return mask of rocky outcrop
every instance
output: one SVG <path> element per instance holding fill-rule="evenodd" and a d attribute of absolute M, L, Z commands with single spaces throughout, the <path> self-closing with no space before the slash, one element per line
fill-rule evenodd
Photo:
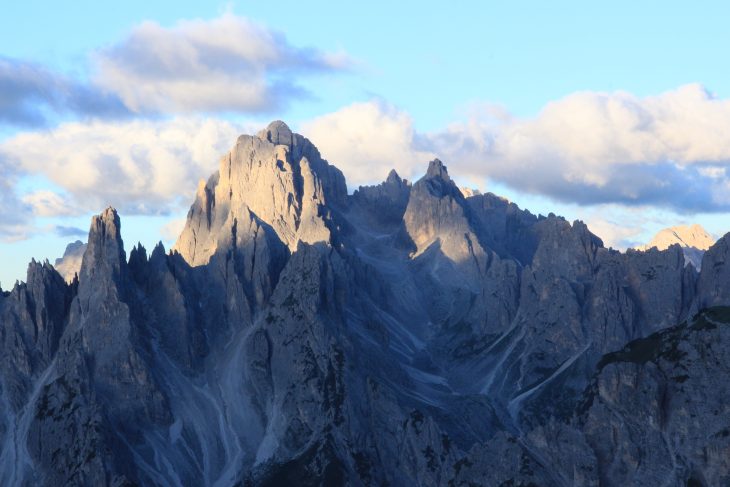
<path fill-rule="evenodd" d="M 687 324 L 669 328 L 630 343 L 621 350 L 604 356 L 598 366 L 597 376 L 586 395 L 587 410 L 581 418 L 588 443 L 596 455 L 600 485 L 724 485 L 730 481 L 730 390 L 725 379 L 729 365 L 728 348 L 724 345 L 730 338 L 730 308 L 712 308 L 695 317 Z"/>
<path fill-rule="evenodd" d="M 537 216 L 493 194 L 466 194 L 455 185 L 442 161 L 432 160 L 424 177 L 411 184 L 392 172 L 382 184 L 360 188 L 349 196 L 341 172 L 322 159 L 314 144 L 276 121 L 255 136 L 241 136 L 212 176 L 200 185 L 182 234 L 170 253 L 160 243 L 149 253 L 139 245 L 125 252 L 119 215 L 111 208 L 93 218 L 78 278 L 68 283 L 49 264 L 30 264 L 27 281 L 0 295 L 0 398 L 2 405 L 0 477 L 15 485 L 633 485 L 721 485 L 729 481 L 726 397 L 723 341 L 730 317 L 723 306 L 730 305 L 727 235 L 706 252 L 700 273 L 685 264 L 681 246 L 623 253 L 609 249 L 583 224 L 552 215 Z"/>
<path fill-rule="evenodd" d="M 396 225 L 401 222 L 409 200 L 411 185 L 407 180 L 401 179 L 395 170 L 391 170 L 386 180 L 381 184 L 374 186 L 359 187 L 354 193 L 352 197 L 353 202 L 367 214 L 372 225 L 376 227 L 392 225 Z"/>
<path fill-rule="evenodd" d="M 33 260 L 28 267 L 26 283 L 16 283 L 12 290 L 0 300 L 0 337 L 3 354 L 3 359 L 0 364 L 3 398 L 10 410 L 16 412 L 27 402 L 32 390 L 32 383 L 51 362 L 58 349 L 59 341 L 64 329 L 71 299 L 75 292 L 77 283 L 67 286 L 63 279 L 47 262 L 42 264 Z"/>

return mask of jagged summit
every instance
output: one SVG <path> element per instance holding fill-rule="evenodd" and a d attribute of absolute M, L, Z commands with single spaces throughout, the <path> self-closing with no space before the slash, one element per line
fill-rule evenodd
<path fill-rule="evenodd" d="M 292 133 L 284 122 L 274 121 L 256 137 L 242 135 L 228 154 L 221 159 L 219 171 L 198 188 L 196 199 L 189 213 L 185 228 L 174 247 L 192 265 L 206 264 L 217 253 L 224 253 L 234 247 L 240 248 L 255 240 L 260 231 L 269 238 L 280 241 L 291 251 L 295 250 L 299 242 L 328 242 L 330 237 L 327 225 L 330 210 L 346 205 L 347 191 L 344 177 L 340 171 L 323 159 L 314 145 L 301 135 Z"/>
<path fill-rule="evenodd" d="M 79 275 L 81 286 L 89 289 L 90 294 L 100 291 L 98 285 L 100 280 L 107 280 L 108 278 L 119 279 L 123 270 L 126 266 L 126 255 L 121 234 L 121 219 L 116 209 L 110 206 L 105 209 L 101 214 L 92 217 L 89 230 L 87 248 L 84 254 Z"/>
<path fill-rule="evenodd" d="M 395 169 L 391 169 L 389 172 L 385 182 L 391 184 L 396 184 L 401 182 L 402 180 L 398 174 Z"/>
<path fill-rule="evenodd" d="M 276 145 L 282 145 L 291 146 L 294 140 L 294 135 L 286 123 L 280 120 L 276 120 L 271 122 L 266 128 L 258 132 L 257 136 L 262 139 L 267 140 Z"/>
<path fill-rule="evenodd" d="M 627 485 L 728 485 L 730 438 L 728 348 L 715 345 L 730 341 L 730 308 L 700 309 L 730 304 L 730 233 L 706 251 L 702 271 L 684 265 L 681 248 L 623 253 L 606 248 L 586 225 L 551 215 L 540 218 L 491 193 L 465 197 L 437 159 L 413 185 L 392 171 L 384 182 L 347 194 L 343 174 L 323 159 L 312 143 L 277 120 L 257 136 L 242 135 L 220 161 L 219 170 L 199 186 L 182 234 L 170 253 L 159 243 L 150 254 L 140 244 L 132 248 L 126 261 L 119 214 L 111 207 L 92 219 L 79 279 L 67 284 L 50 264 L 31 263 L 27 281 L 0 295 L 0 476 L 10 485 L 420 485 L 430 487 L 460 485 L 622 486 Z"/>
<path fill-rule="evenodd" d="M 437 158 L 429 162 L 426 177 L 429 178 L 437 177 L 445 180 L 450 182 L 450 178 L 448 174 L 447 168 L 442 162 L 442 161 Z"/>

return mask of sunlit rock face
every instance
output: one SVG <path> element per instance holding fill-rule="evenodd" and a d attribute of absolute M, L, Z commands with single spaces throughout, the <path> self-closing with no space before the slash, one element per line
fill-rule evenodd
<path fill-rule="evenodd" d="M 674 245 L 679 245 L 682 249 L 686 263 L 692 265 L 699 270 L 702 264 L 702 259 L 705 251 L 709 249 L 716 241 L 701 225 L 695 224 L 689 226 L 679 225 L 663 229 L 655 235 L 651 242 L 646 245 L 638 247 L 639 250 L 648 250 L 655 247 L 659 250 L 665 250 Z"/>
<path fill-rule="evenodd" d="M 291 251 L 296 250 L 297 241 L 311 242 L 329 241 L 329 232 L 325 225 L 326 211 L 329 207 L 336 208 L 346 205 L 347 192 L 343 173 L 322 159 L 317 149 L 305 138 L 298 134 L 293 134 L 283 122 L 274 122 L 255 136 L 241 135 L 232 150 L 220 160 L 220 169 L 205 183 L 201 181 L 184 229 L 174 247 L 192 266 L 205 265 L 221 246 L 244 244 L 256 235 L 259 228 L 281 241 Z M 229 243 L 231 234 L 237 239 Z"/>
<path fill-rule="evenodd" d="M 0 380 L 1 420 L 0 476 L 10 485 L 597 485 L 724 485 L 730 481 L 730 398 L 725 341 L 730 340 L 730 264 L 727 235 L 706 251 L 700 272 L 686 264 L 681 246 L 622 253 L 608 249 L 582 222 L 535 215 L 498 196 L 458 189 L 441 160 L 430 161 L 424 176 L 411 184 L 392 171 L 382 184 L 359 188 L 349 196 L 342 173 L 322 158 L 314 145 L 279 121 L 253 136 L 242 135 L 220 162 L 219 170 L 199 186 L 183 232 L 170 253 L 162 247 L 124 249 L 121 217 L 111 207 L 93 218 L 77 277 L 68 282 L 49 264 L 30 263 L 27 281 L 0 295 Z"/>

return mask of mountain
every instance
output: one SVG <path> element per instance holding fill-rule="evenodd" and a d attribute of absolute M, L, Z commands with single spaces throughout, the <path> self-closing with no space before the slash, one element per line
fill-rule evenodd
<path fill-rule="evenodd" d="M 74 277 L 80 270 L 83 256 L 88 245 L 79 240 L 78 240 L 68 244 L 62 257 L 55 260 L 54 267 L 64 279 L 65 281 L 70 283 L 74 278 Z"/>
<path fill-rule="evenodd" d="M 218 171 L 199 185 L 184 228 L 172 250 L 123 247 L 121 219 L 112 207 L 93 218 L 78 278 L 68 284 L 51 265 L 30 262 L 27 281 L 0 295 L 0 397 L 2 404 L 0 475 L 9 485 L 509 485 L 723 485 L 730 482 L 730 389 L 726 386 L 730 316 L 730 233 L 706 251 L 701 272 L 685 264 L 680 246 L 622 253 L 607 248 L 582 222 L 535 215 L 492 193 L 465 195 L 453 182 L 443 161 L 432 160 L 423 178 L 411 183 L 392 171 L 384 182 L 347 194 L 345 177 L 305 138 L 276 121 L 255 136 L 242 135 L 221 159 Z"/>
<path fill-rule="evenodd" d="M 692 264 L 695 268 L 700 269 L 703 253 L 715 243 L 715 239 L 699 224 L 695 224 L 690 226 L 679 225 L 663 229 L 657 233 L 649 244 L 637 248 L 640 250 L 647 250 L 655 247 L 660 250 L 664 250 L 676 244 L 682 248 L 686 262 Z"/>

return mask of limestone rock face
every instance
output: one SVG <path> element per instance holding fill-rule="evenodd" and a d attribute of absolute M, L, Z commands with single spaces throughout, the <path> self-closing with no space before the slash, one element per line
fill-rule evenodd
<path fill-rule="evenodd" d="M 3 396 L 11 410 L 18 411 L 27 400 L 32 391 L 31 385 L 34 378 L 49 365 L 57 351 L 60 338 L 64 329 L 71 299 L 75 291 L 75 285 L 67 286 L 63 279 L 49 264 L 32 261 L 28 268 L 26 282 L 18 284 L 0 300 L 0 322 L 3 326 L 1 335 L 4 359 L 0 362 Z"/>
<path fill-rule="evenodd" d="M 342 173 L 322 159 L 316 148 L 301 135 L 293 134 L 283 122 L 274 122 L 256 136 L 241 136 L 232 150 L 221 159 L 219 171 L 205 183 L 201 182 L 184 230 L 174 247 L 193 267 L 207 263 L 220 246 L 219 237 L 230 233 L 240 217 L 264 223 L 290 250 L 296 249 L 297 241 L 316 242 L 329 240 L 329 232 L 325 224 L 327 216 L 324 212 L 326 205 L 336 208 L 346 204 L 347 190 Z"/>
<path fill-rule="evenodd" d="M 697 285 L 698 303 L 700 309 L 711 306 L 725 305 L 730 297 L 730 268 L 728 265 L 730 262 L 730 234 L 727 234 L 711 247 L 705 254 L 702 261 L 702 268 Z"/>
<path fill-rule="evenodd" d="M 642 339 L 631 342 L 621 350 L 604 356 L 599 364 L 597 377 L 586 394 L 587 410 L 581 418 L 588 443 L 597 456 L 600 485 L 722 485 L 730 481 L 730 412 L 730 388 L 724 378 L 728 372 L 727 342 L 730 337 L 730 314 L 727 308 L 714 308 L 702 313 L 683 325 L 668 328 Z"/>
<path fill-rule="evenodd" d="M 411 185 L 407 180 L 401 179 L 395 170 L 391 170 L 386 180 L 381 184 L 374 186 L 360 187 L 354 193 L 352 198 L 368 215 L 374 226 L 380 225 L 397 224 L 401 222 L 409 200 Z"/>
<path fill-rule="evenodd" d="M 582 222 L 533 214 L 496 195 L 460 191 L 440 160 L 431 161 L 424 176 L 411 185 L 393 171 L 382 184 L 362 187 L 349 196 L 342 173 L 322 158 L 313 144 L 278 120 L 254 136 L 243 135 L 221 160 L 219 170 L 199 186 L 183 232 L 170 253 L 163 246 L 123 248 L 121 218 L 111 207 L 93 218 L 78 275 L 68 283 L 50 264 L 31 262 L 26 281 L 0 294 L 0 478 L 10 485 L 437 485 L 726 485 L 730 480 L 727 332 L 730 328 L 730 236 L 726 236 L 706 251 L 700 272 L 686 264 L 682 246 L 621 253 L 607 248 Z"/>

